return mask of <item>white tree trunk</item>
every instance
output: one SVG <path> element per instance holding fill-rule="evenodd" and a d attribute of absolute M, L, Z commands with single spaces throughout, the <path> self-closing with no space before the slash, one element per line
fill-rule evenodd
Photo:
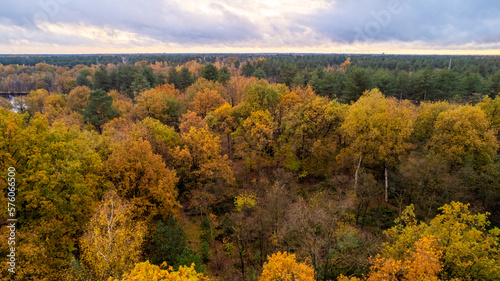
<path fill-rule="evenodd" d="M 383 168 L 385 169 L 385 202 L 388 202 L 388 176 L 387 167 Z"/>
<path fill-rule="evenodd" d="M 358 180 L 358 174 L 361 166 L 362 158 L 363 155 L 361 153 L 360 156 L 357 168 L 355 173 L 355 177 L 354 190 L 358 189 L 357 188 Z"/>

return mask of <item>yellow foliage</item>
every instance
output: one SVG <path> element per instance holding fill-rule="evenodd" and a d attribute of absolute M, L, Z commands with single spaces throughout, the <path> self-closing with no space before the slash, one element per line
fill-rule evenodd
<path fill-rule="evenodd" d="M 434 129 L 434 125 L 439 114 L 442 112 L 452 109 L 454 107 L 446 101 L 440 102 L 425 102 L 421 104 L 418 109 L 418 115 L 415 121 L 414 129 L 414 133 L 417 140 L 422 141 L 427 141 L 432 136 Z"/>
<path fill-rule="evenodd" d="M 27 108 L 28 112 L 32 115 L 33 115 L 38 112 L 40 113 L 44 113 L 44 104 L 45 100 L 49 97 L 49 93 L 44 89 L 37 89 L 39 90 L 32 91 L 25 97 L 25 101 Z"/>
<path fill-rule="evenodd" d="M 196 60 L 193 60 L 186 62 L 184 65 L 188 70 L 196 76 L 199 76 L 200 73 L 202 68 L 202 65 L 195 61 Z M 177 70 L 180 71 L 180 70 L 182 67 L 183 66 L 179 66 Z"/>
<path fill-rule="evenodd" d="M 169 98 L 173 98 L 179 95 L 179 90 L 175 89 L 174 84 L 164 84 L 152 89 L 140 92 L 136 98 L 137 104 L 137 114 L 140 118 L 151 117 L 159 120 L 164 123 L 169 120 L 169 107 L 167 102 Z"/>
<path fill-rule="evenodd" d="M 225 103 L 215 110 L 211 116 L 214 118 L 208 118 L 206 119 L 211 129 L 227 135 L 234 131 L 237 125 L 235 118 L 232 115 L 234 111 L 233 107 L 229 103 Z"/>
<path fill-rule="evenodd" d="M 9 101 L 11 100 L 5 99 L 7 98 L 0 97 L 0 107 L 8 110 L 12 110 L 13 108 L 13 106 L 11 102 Z"/>
<path fill-rule="evenodd" d="M 440 259 L 442 255 L 442 251 L 436 250 L 437 242 L 435 238 L 431 236 L 426 236 L 415 242 L 413 246 L 407 250 L 404 260 L 398 260 L 391 257 L 387 258 L 377 255 L 373 260 L 369 275 L 362 279 L 368 281 L 397 281 L 401 280 L 408 281 L 420 280 L 431 281 L 439 281 L 438 274 L 441 274 L 442 266 Z M 338 280 L 343 281 L 360 281 L 361 279 L 355 277 L 349 278 L 341 275 Z"/>
<path fill-rule="evenodd" d="M 270 160 L 270 156 L 267 152 L 273 146 L 273 136 L 277 125 L 273 120 L 272 115 L 267 111 L 259 110 L 251 113 L 249 117 L 243 121 L 242 125 L 233 133 L 236 137 L 243 140 L 243 142 L 239 144 L 239 153 L 243 153 L 248 166 L 253 167 L 257 166 L 259 170 L 261 166 Z"/>
<path fill-rule="evenodd" d="M 346 71 L 349 66 L 350 66 L 352 62 L 351 63 L 351 59 L 352 58 L 348 57 L 345 62 L 344 62 L 340 65 L 340 69 L 343 71 Z"/>
<path fill-rule="evenodd" d="M 488 97 L 485 97 L 482 102 L 481 102 L 476 106 L 478 106 L 486 113 L 488 120 L 489 118 L 491 128 L 494 130 L 497 135 L 497 137 L 499 137 L 500 129 L 500 95 L 497 95 L 495 99 L 492 99 Z M 500 142 L 500 137 L 499 140 Z"/>
<path fill-rule="evenodd" d="M 492 162 L 498 148 L 498 144 L 492 129 L 484 111 L 480 107 L 467 105 L 451 110 L 441 112 L 438 116 L 434 126 L 434 132 L 428 145 L 430 150 L 445 157 L 452 164 L 462 164 L 467 161 L 472 162 L 477 165 L 484 165 Z"/>
<path fill-rule="evenodd" d="M 253 194 L 249 194 L 245 192 L 245 193 L 242 194 L 235 197 L 235 207 L 238 212 L 240 212 L 245 208 L 252 208 L 257 205 L 256 196 Z"/>
<path fill-rule="evenodd" d="M 64 98 L 61 94 L 57 94 L 55 95 L 51 95 L 47 98 L 44 101 L 44 109 L 49 123 L 51 123 L 58 119 L 62 117 L 66 110 L 66 102 Z"/>
<path fill-rule="evenodd" d="M 117 279 L 109 278 L 108 281 L 210 281 L 210 279 L 201 273 L 197 273 L 194 268 L 194 263 L 190 267 L 184 266 L 180 266 L 178 271 L 174 271 L 172 267 L 170 267 L 167 269 L 162 269 L 155 265 L 150 264 L 149 261 L 136 264 L 133 270 L 129 273 L 124 274 L 122 279 Z M 161 267 L 166 267 L 165 262 Z"/>
<path fill-rule="evenodd" d="M 134 114 L 141 114 L 141 112 L 134 112 L 138 110 L 136 106 L 135 111 L 134 110 L 134 105 L 131 99 L 125 96 L 120 94 L 117 90 L 112 90 L 107 94 L 113 98 L 113 100 L 112 107 L 117 109 L 120 114 L 121 117 L 129 119 Z"/>
<path fill-rule="evenodd" d="M 431 220 L 430 224 L 418 223 L 414 218 L 411 206 L 407 208 L 402 217 L 393 228 L 389 229 L 386 233 L 392 242 L 384 245 L 383 257 L 399 260 L 414 259 L 416 264 L 421 260 L 429 261 L 427 268 L 428 272 L 437 272 L 438 268 L 436 261 L 439 257 L 443 270 L 438 274 L 445 279 L 460 278 L 464 280 L 496 280 L 500 278 L 500 251 L 497 246 L 500 240 L 500 231 L 497 227 L 487 231 L 486 227 L 490 224 L 487 220 L 487 214 L 471 214 L 467 205 L 457 202 L 450 202 L 439 209 L 443 212 Z M 408 252 L 408 245 L 413 245 L 413 252 Z M 429 249 L 434 249 L 434 256 L 428 254 Z M 425 237 L 429 237 L 427 242 Z"/>
<path fill-rule="evenodd" d="M 258 281 L 293 281 L 291 280 L 300 281 L 314 281 L 314 269 L 306 264 L 296 262 L 295 254 L 287 254 L 287 252 L 280 252 L 273 254 L 269 257 L 269 261 L 264 265 L 262 274 Z"/>
<path fill-rule="evenodd" d="M 363 160 L 380 161 L 391 166 L 395 165 L 402 153 L 408 150 L 411 144 L 409 139 L 413 130 L 413 123 L 416 117 L 415 108 L 406 100 L 400 103 L 394 98 L 386 99 L 378 89 L 375 89 L 370 91 L 366 91 L 360 99 L 349 108 L 349 112 L 342 126 L 343 133 L 349 146 L 344 152 L 348 155 L 364 155 Z"/>
<path fill-rule="evenodd" d="M 95 213 L 89 224 L 80 244 L 83 252 L 82 258 L 90 269 L 94 278 L 98 280 L 105 280 L 109 276 L 119 276 L 124 272 L 130 269 L 139 258 L 141 254 L 141 247 L 146 229 L 143 223 L 132 221 L 132 210 L 129 205 L 121 200 L 115 191 L 109 191 L 105 196 L 102 203 Z"/>
<path fill-rule="evenodd" d="M 68 95 L 67 100 L 67 105 L 70 111 L 77 111 L 83 110 L 88 102 L 91 91 L 87 86 L 79 86 L 70 91 Z"/>
<path fill-rule="evenodd" d="M 224 88 L 224 96 L 229 102 L 232 106 L 234 106 L 238 105 L 241 101 L 244 94 L 244 89 L 248 83 L 255 83 L 258 79 L 254 77 L 249 77 L 249 78 L 242 76 L 236 75 L 238 76 L 232 76 L 231 78 L 226 84 Z"/>

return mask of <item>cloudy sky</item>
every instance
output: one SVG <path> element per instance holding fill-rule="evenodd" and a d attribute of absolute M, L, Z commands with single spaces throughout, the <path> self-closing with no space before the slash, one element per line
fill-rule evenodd
<path fill-rule="evenodd" d="M 0 0 L 0 54 L 107 53 L 212 53 L 240 52 L 365 53 L 410 54 L 500 54 L 500 1 L 488 0 L 297 0 L 167 0 L 160 1 L 104 0 L 24 0 L 20 1 Z"/>

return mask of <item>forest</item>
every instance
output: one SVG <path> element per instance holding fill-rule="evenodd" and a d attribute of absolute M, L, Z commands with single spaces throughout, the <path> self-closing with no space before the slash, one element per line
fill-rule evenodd
<path fill-rule="evenodd" d="M 190 55 L 143 55 L 0 57 L 0 93 L 28 93 L 9 100 L 0 96 L 0 163 L 3 187 L 0 244 L 3 267 L 0 280 L 342 280 L 500 280 L 500 56 L 449 56 L 212 54 Z M 15 252 L 10 245 L 8 227 L 11 219 L 15 218 Z M 15 253 L 15 275 L 7 270 L 8 254 Z M 7 213 L 9 202 L 15 204 L 15 211 Z"/>

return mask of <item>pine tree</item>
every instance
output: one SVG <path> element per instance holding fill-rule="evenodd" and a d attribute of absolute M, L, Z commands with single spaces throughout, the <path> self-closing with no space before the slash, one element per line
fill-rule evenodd
<path fill-rule="evenodd" d="M 119 116 L 119 112 L 114 108 L 112 106 L 113 99 L 104 90 L 98 89 L 91 92 L 89 97 L 89 101 L 87 104 L 83 113 L 84 117 L 84 121 L 90 123 L 95 126 L 98 131 L 101 132 L 101 126 L 110 120 L 114 118 Z"/>

